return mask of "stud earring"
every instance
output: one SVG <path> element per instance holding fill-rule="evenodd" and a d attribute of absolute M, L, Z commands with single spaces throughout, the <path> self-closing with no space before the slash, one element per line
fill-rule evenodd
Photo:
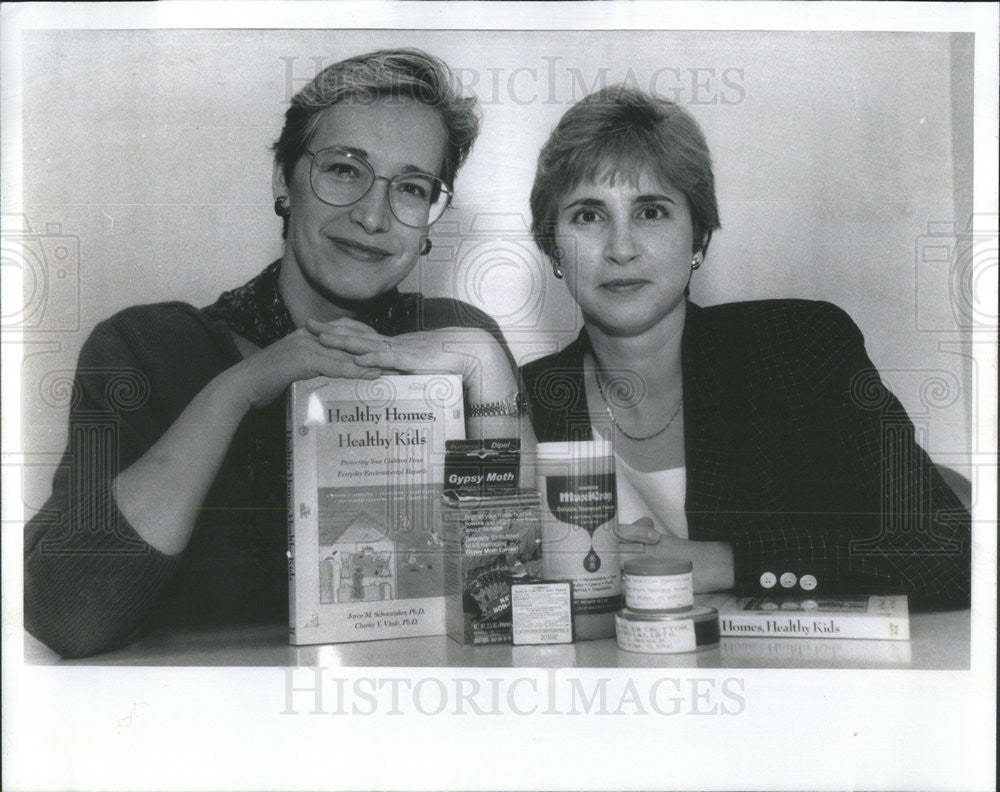
<path fill-rule="evenodd" d="M 691 263 L 691 269 L 696 270 L 700 267 L 703 262 L 703 257 L 701 252 L 697 252 L 693 257 Z"/>
<path fill-rule="evenodd" d="M 429 238 L 425 239 L 421 246 L 420 251 L 420 256 L 425 256 L 431 251 L 432 247 L 432 243 Z"/>
<path fill-rule="evenodd" d="M 273 207 L 276 215 L 283 218 L 288 216 L 289 212 L 289 208 L 287 204 L 287 199 L 285 196 L 281 196 L 275 199 Z"/>

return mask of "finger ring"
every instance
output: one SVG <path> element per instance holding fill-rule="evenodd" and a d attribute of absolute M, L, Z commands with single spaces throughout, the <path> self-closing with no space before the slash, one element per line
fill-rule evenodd
<path fill-rule="evenodd" d="M 391 351 L 392 347 L 391 343 L 387 340 L 383 339 L 384 342 L 386 346 L 386 351 Z"/>

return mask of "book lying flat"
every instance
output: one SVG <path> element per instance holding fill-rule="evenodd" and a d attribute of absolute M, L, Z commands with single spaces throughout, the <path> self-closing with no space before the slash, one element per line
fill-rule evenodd
<path fill-rule="evenodd" d="M 465 437 L 462 382 L 458 375 L 390 375 L 373 380 L 315 379 L 293 383 L 288 393 L 289 593 L 291 644 L 331 643 L 445 634 L 445 621 L 441 500 L 446 441 Z"/>
<path fill-rule="evenodd" d="M 768 668 L 781 667 L 804 668 L 856 667 L 861 668 L 903 668 L 911 666 L 911 641 L 899 640 L 874 640 L 843 638 L 833 641 L 813 637 L 790 640 L 777 640 L 767 637 L 729 637 L 720 643 L 720 655 L 728 666 L 739 666 Z"/>
<path fill-rule="evenodd" d="M 908 600 L 904 595 L 882 596 L 850 596 L 784 597 L 780 596 L 742 597 L 723 593 L 696 596 L 696 604 L 712 607 L 719 611 L 721 637 L 777 637 L 866 639 L 885 640 L 909 640 Z"/>

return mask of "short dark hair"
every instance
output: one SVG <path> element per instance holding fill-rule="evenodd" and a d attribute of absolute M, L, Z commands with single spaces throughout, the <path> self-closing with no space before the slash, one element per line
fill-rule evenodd
<path fill-rule="evenodd" d="M 554 259 L 556 222 L 559 199 L 586 180 L 595 180 L 603 168 L 636 173 L 647 166 L 656 176 L 683 192 L 689 204 L 696 248 L 705 251 L 714 230 L 720 227 L 710 153 L 703 133 L 695 118 L 677 103 L 653 96 L 625 85 L 616 85 L 604 88 L 584 98 L 564 114 L 541 150 L 530 200 L 533 233 L 536 243 L 546 256 Z"/>
<path fill-rule="evenodd" d="M 480 128 L 475 97 L 462 97 L 455 89 L 452 72 L 443 61 L 418 49 L 405 48 L 376 51 L 337 62 L 325 68 L 291 100 L 280 137 L 273 146 L 274 154 L 288 181 L 298 160 L 304 153 L 326 109 L 350 100 L 367 105 L 384 97 L 409 98 L 434 108 L 440 115 L 448 136 L 444 160 L 439 177 L 452 188 L 457 171 L 466 159 Z"/>

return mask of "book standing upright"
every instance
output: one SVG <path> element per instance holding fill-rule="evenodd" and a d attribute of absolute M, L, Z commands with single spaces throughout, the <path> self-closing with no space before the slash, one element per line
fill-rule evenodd
<path fill-rule="evenodd" d="M 461 377 L 436 374 L 385 376 L 372 381 L 322 378 L 292 383 L 288 396 L 289 582 L 290 644 L 360 641 L 445 634 L 442 537 L 439 533 L 445 441 L 465 438 Z"/>

